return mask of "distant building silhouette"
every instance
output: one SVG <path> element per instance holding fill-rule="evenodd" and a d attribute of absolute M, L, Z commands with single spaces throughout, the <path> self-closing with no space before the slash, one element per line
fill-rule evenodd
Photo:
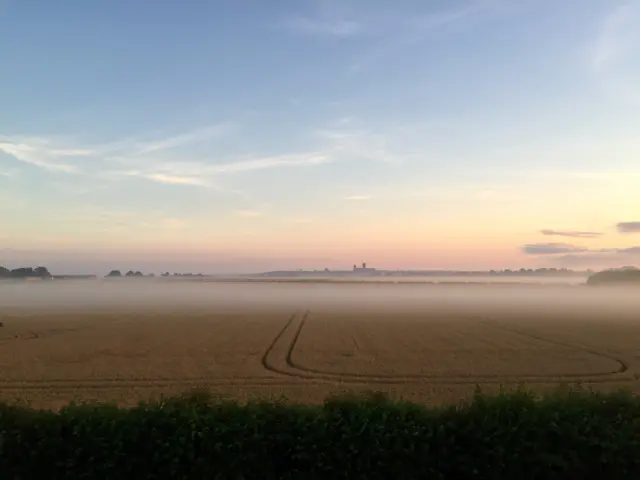
<path fill-rule="evenodd" d="M 363 262 L 361 268 L 357 267 L 358 266 L 354 264 L 353 268 L 353 272 L 354 274 L 363 275 L 370 275 L 375 274 L 376 270 L 375 268 L 369 268 L 366 266 L 366 262 Z"/>

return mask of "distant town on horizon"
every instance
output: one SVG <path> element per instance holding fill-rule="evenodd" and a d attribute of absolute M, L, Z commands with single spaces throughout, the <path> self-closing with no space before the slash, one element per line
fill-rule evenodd
<path fill-rule="evenodd" d="M 446 276 L 450 277 L 469 276 L 582 276 L 594 273 L 592 269 L 582 270 L 574 270 L 566 268 L 527 268 L 491 270 L 444 270 L 430 269 L 400 270 L 378 269 L 368 266 L 365 261 L 359 266 L 355 264 L 348 270 L 332 270 L 328 268 L 308 270 L 301 269 L 295 270 L 277 270 L 248 274 L 215 274 L 184 272 L 161 272 L 158 277 L 198 277 L 259 278 L 344 277 L 429 277 Z M 129 270 L 124 273 L 117 269 L 112 270 L 105 275 L 52 273 L 45 267 L 22 267 L 11 269 L 0 266 L 0 278 L 33 278 L 56 279 L 86 279 L 130 277 L 135 278 L 145 277 L 143 278 L 155 277 L 156 273 L 144 273 L 138 270 Z M 635 267 L 629 266 L 620 269 L 635 269 Z"/>

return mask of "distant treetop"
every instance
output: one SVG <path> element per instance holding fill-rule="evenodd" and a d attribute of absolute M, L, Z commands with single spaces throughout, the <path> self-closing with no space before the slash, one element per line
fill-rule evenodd
<path fill-rule="evenodd" d="M 4 267 L 0 267 L 0 278 L 14 278 L 18 279 L 23 278 L 32 278 L 51 279 L 52 276 L 46 267 L 38 267 L 34 268 L 30 267 L 23 267 L 10 270 Z"/>
<path fill-rule="evenodd" d="M 612 269 L 603 271 L 596 273 L 588 278 L 587 283 L 589 285 L 595 286 L 600 285 L 606 285 L 635 284 L 640 285 L 640 270 L 635 267 L 624 267 L 620 269 Z"/>
<path fill-rule="evenodd" d="M 144 276 L 142 272 L 130 270 L 126 272 L 125 277 L 142 277 Z M 113 270 L 106 275 L 106 277 L 121 277 L 123 276 L 120 270 Z"/>

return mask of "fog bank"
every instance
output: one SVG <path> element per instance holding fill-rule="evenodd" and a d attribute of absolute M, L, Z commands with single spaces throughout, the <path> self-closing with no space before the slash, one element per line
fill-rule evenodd
<path fill-rule="evenodd" d="M 640 288 L 627 287 L 548 286 L 514 285 L 440 285 L 401 283 L 369 283 L 357 284 L 321 283 L 231 282 L 176 282 L 123 280 L 113 281 L 10 282 L 0 283 L 0 314 L 15 310 L 28 311 L 93 310 L 123 309 L 128 310 L 147 310 L 151 309 L 172 310 L 198 308 L 221 310 L 310 309 L 314 311 L 370 310 L 376 312 L 425 311 L 443 310 L 475 313 L 510 310 L 526 312 L 548 311 L 623 312 L 640 314 Z"/>

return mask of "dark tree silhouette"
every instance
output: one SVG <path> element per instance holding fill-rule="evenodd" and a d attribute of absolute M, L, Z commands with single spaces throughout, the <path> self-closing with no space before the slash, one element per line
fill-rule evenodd
<path fill-rule="evenodd" d="M 623 267 L 625 268 L 607 270 L 596 273 L 590 276 L 587 281 L 587 284 L 592 286 L 601 285 L 624 284 L 635 284 L 640 285 L 640 271 L 634 267 Z"/>
<path fill-rule="evenodd" d="M 122 275 L 120 271 L 118 270 L 113 270 L 105 277 L 121 277 Z"/>
<path fill-rule="evenodd" d="M 51 279 L 53 275 L 51 275 L 46 267 L 39 267 L 35 268 L 29 267 L 22 267 L 11 270 L 4 267 L 0 267 L 0 278 L 13 278 L 17 279 L 26 278 L 32 278 Z"/>
<path fill-rule="evenodd" d="M 35 277 L 33 268 L 27 267 L 19 267 L 21 268 L 12 269 L 9 275 L 13 278 L 22 278 Z"/>
<path fill-rule="evenodd" d="M 35 276 L 45 279 L 49 279 L 53 277 L 52 276 L 46 267 L 39 266 L 34 269 Z"/>

